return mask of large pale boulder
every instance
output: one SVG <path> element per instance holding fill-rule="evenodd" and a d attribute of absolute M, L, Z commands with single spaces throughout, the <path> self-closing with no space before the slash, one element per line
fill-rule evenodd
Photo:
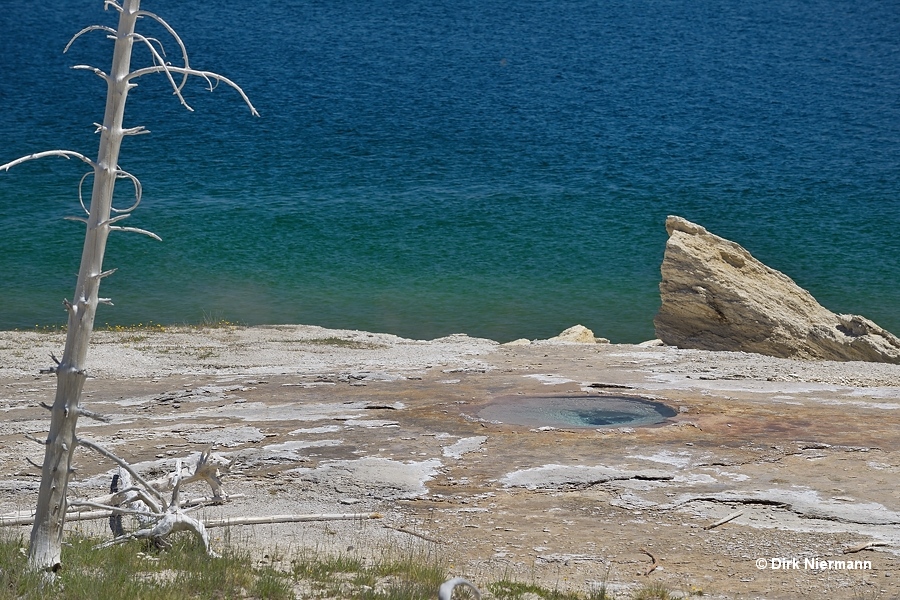
<path fill-rule="evenodd" d="M 740 245 L 710 233 L 704 228 L 680 217 L 670 216 L 665 223 L 669 236 L 661 269 L 662 279 L 660 286 L 662 305 L 654 321 L 657 337 L 667 344 L 684 348 L 751 352 L 780 357 L 850 361 L 864 361 L 900 363 L 900 339 L 865 318 L 855 315 L 838 315 L 821 306 L 810 293 L 800 287 L 789 277 L 761 263 Z"/>

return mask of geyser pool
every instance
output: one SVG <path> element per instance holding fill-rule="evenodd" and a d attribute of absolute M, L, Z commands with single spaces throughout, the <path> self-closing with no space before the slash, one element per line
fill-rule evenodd
<path fill-rule="evenodd" d="M 676 415 L 677 411 L 660 402 L 639 397 L 622 395 L 584 396 L 558 396 L 548 395 L 544 396 L 508 396 L 496 399 L 479 411 L 478 416 L 484 419 L 509 424 L 535 427 L 548 426 L 563 428 L 594 428 L 656 425 Z"/>

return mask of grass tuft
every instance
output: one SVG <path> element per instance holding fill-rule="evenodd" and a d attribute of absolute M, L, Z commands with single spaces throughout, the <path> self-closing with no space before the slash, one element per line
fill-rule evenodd
<path fill-rule="evenodd" d="M 345 600 L 418 600 L 435 597 L 438 586 L 449 577 L 447 565 L 439 556 L 420 547 L 386 547 L 378 559 L 366 559 L 353 554 L 324 555 L 309 550 L 294 556 L 285 571 L 271 564 L 255 565 L 249 552 L 241 547 L 229 546 L 222 556 L 211 559 L 192 535 L 174 536 L 171 548 L 161 552 L 151 544 L 136 542 L 95 550 L 96 540 L 74 536 L 63 547 L 63 568 L 52 581 L 27 570 L 26 539 L 0 535 L 0 600 L 117 600 L 124 598 L 147 600 L 291 600 L 297 598 L 339 598 Z M 503 579 L 492 583 L 481 583 L 486 598 L 498 600 L 612 600 L 604 585 L 585 593 L 545 588 L 535 584 Z M 675 597 L 660 583 L 650 583 L 628 596 L 632 600 L 670 600 Z M 473 597 L 467 589 L 457 588 L 453 600 L 467 600 Z"/>

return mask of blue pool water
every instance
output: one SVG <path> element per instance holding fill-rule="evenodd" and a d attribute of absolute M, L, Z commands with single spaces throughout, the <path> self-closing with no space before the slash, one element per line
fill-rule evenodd
<path fill-rule="evenodd" d="M 900 334 L 900 31 L 900 9 L 895 2 L 771 0 L 743 3 L 726 0 L 517 1 L 263 0 L 252 3 L 191 3 L 143 0 L 182 34 L 194 67 L 219 71 L 242 85 L 263 116 L 255 120 L 234 92 L 222 85 L 210 95 L 198 80 L 184 91 L 195 112 L 182 109 L 162 78 L 143 78 L 129 97 L 125 125 L 145 125 L 153 134 L 126 139 L 120 165 L 142 179 L 145 199 L 128 224 L 157 232 L 163 243 L 129 233 L 112 236 L 104 267 L 118 269 L 101 290 L 116 304 L 99 308 L 98 323 L 193 323 L 216 318 L 248 323 L 305 323 L 431 338 L 457 331 L 497 339 L 549 337 L 578 322 L 619 343 L 652 339 L 667 214 L 679 214 L 743 245 L 760 259 L 792 277 L 832 311 L 859 313 Z M 86 62 L 108 70 L 112 44 L 99 32 L 88 33 L 63 55 L 68 37 L 91 23 L 115 24 L 100 0 L 74 0 L 48 11 L 21 0 L 4 9 L 0 26 L 0 163 L 37 151 L 61 147 L 97 155 L 92 123 L 101 120 L 105 93 L 100 78 L 68 67 Z M 0 330 L 65 322 L 61 299 L 72 295 L 81 252 L 82 226 L 61 219 L 79 212 L 76 189 L 84 165 L 56 158 L 20 165 L 0 178 Z M 141 30 L 162 40 L 173 63 L 179 54 L 160 29 L 144 19 Z M 147 52 L 137 50 L 135 64 L 148 64 Z M 122 185 L 120 205 L 128 202 L 129 189 Z"/>

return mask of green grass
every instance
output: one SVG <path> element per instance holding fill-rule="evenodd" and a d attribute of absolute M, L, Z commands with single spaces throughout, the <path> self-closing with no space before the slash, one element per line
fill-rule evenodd
<path fill-rule="evenodd" d="M 152 545 L 136 542 L 95 550 L 96 540 L 80 537 L 72 537 L 63 548 L 63 567 L 52 582 L 28 570 L 26 555 L 27 541 L 0 536 L 0 600 L 118 600 L 124 598 L 139 600 L 291 600 L 297 598 L 356 600 L 420 600 L 434 598 L 441 583 L 449 577 L 447 565 L 440 556 L 420 548 L 390 548 L 382 551 L 379 559 L 366 558 L 353 554 L 326 555 L 309 550 L 289 557 L 270 552 L 269 564 L 255 564 L 247 551 L 232 547 L 220 557 L 209 558 L 191 535 L 173 536 L 172 548 L 161 552 Z M 535 584 L 504 579 L 494 582 L 477 582 L 482 589 L 485 600 L 541 599 L 546 600 L 668 600 L 673 597 L 663 585 L 650 583 L 627 597 L 610 596 L 603 585 L 586 594 L 545 588 Z M 454 600 L 472 599 L 467 589 L 456 588 Z"/>
<path fill-rule="evenodd" d="M 388 347 L 379 343 L 345 339 L 336 337 L 298 339 L 288 343 L 328 346 L 353 349 L 376 349 Z"/>
<path fill-rule="evenodd" d="M 523 598 L 540 598 L 544 600 L 607 600 L 613 598 L 606 591 L 605 586 L 600 587 L 586 596 L 579 593 L 548 589 L 537 585 L 507 580 L 502 580 L 488 585 L 488 590 L 498 600 L 519 600 Z"/>
<path fill-rule="evenodd" d="M 320 556 L 312 552 L 305 552 L 291 561 L 291 573 L 297 581 L 303 581 L 314 593 L 316 597 L 343 598 L 350 600 L 417 600 L 434 597 L 440 584 L 448 578 L 446 567 L 441 560 L 434 555 L 418 550 L 400 550 L 395 549 L 384 552 L 381 558 L 371 561 L 355 555 L 343 554 L 332 556 Z M 460 594 L 459 598 L 467 597 Z"/>
<path fill-rule="evenodd" d="M 152 600 L 209 599 L 258 599 L 287 600 L 293 598 L 291 580 L 270 568 L 252 569 L 249 555 L 240 551 L 230 551 L 220 558 L 209 558 L 190 536 L 176 538 L 172 548 L 165 552 L 158 552 L 148 544 L 132 543 L 98 550 L 94 548 L 96 541 L 83 538 L 73 538 L 63 549 L 63 567 L 53 582 L 42 581 L 42 577 L 26 570 L 25 542 L 6 540 L 0 542 L 0 599 L 47 600 L 118 600 L 124 598 Z"/>

